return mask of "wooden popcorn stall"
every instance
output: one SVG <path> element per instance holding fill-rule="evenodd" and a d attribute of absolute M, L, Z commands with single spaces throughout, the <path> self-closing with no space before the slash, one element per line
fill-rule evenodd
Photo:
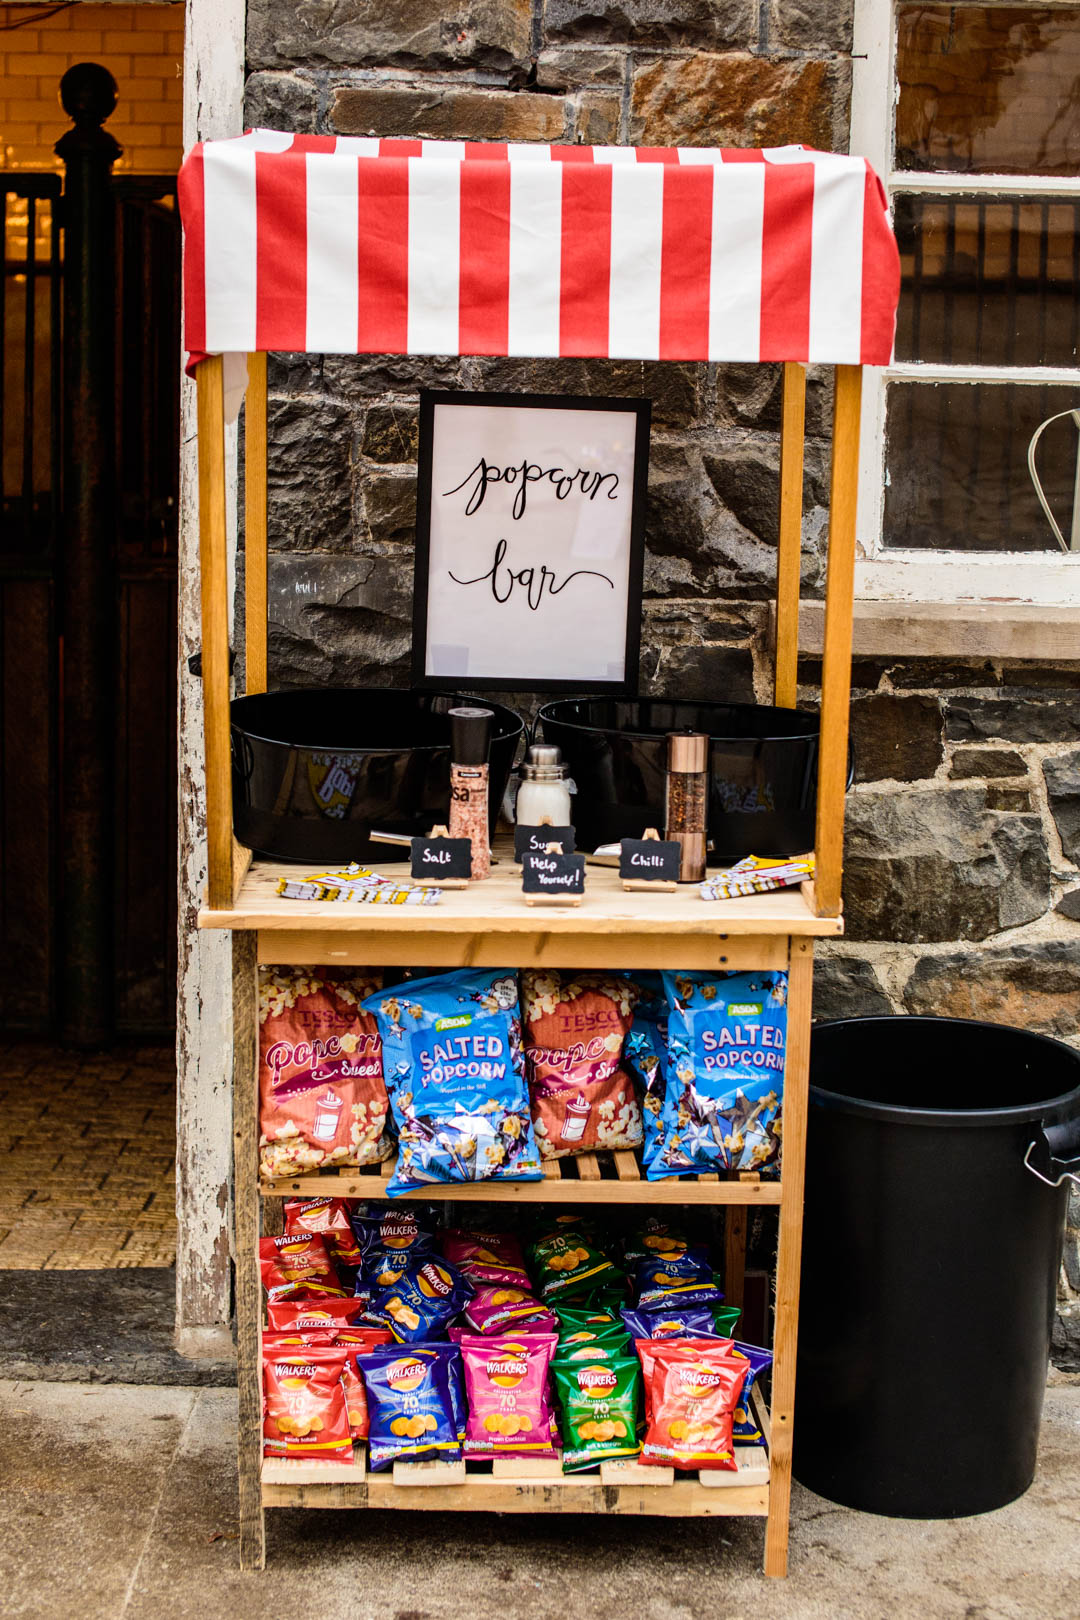
<path fill-rule="evenodd" d="M 880 185 L 863 160 L 810 152 L 509 147 L 255 133 L 194 148 L 181 171 L 187 340 L 198 387 L 202 632 L 209 884 L 199 926 L 233 931 L 235 975 L 234 1113 L 241 1560 L 262 1567 L 266 1507 L 287 1506 L 766 1517 L 765 1573 L 786 1573 L 814 938 L 840 935 L 861 366 L 887 363 L 891 353 L 899 267 Z M 624 892 L 614 871 L 590 868 L 584 904 L 529 909 L 507 852 L 491 877 L 428 907 L 326 905 L 279 896 L 278 881 L 290 869 L 252 858 L 233 838 L 225 461 L 228 357 L 247 354 L 245 528 L 246 690 L 267 690 L 267 350 L 538 355 L 685 361 L 784 362 L 773 702 L 792 709 L 796 696 L 806 364 L 836 367 L 814 883 L 706 905 L 692 886 L 670 893 Z M 463 1464 L 454 1483 L 411 1484 L 395 1473 L 263 1460 L 261 1433 L 261 1289 L 256 1246 L 283 1195 L 378 1196 L 390 1168 L 313 1174 L 265 1186 L 259 1179 L 257 964 L 788 970 L 782 1176 L 749 1174 L 646 1181 L 631 1152 L 548 1161 L 543 1180 L 430 1184 L 417 1196 L 461 1202 L 724 1206 L 727 1292 L 739 1303 L 748 1210 L 770 1204 L 780 1210 L 771 1411 L 762 1414 L 766 1445 L 748 1448 L 737 1473 L 656 1483 L 618 1483 L 618 1473 L 557 1475 L 528 1465 Z"/>

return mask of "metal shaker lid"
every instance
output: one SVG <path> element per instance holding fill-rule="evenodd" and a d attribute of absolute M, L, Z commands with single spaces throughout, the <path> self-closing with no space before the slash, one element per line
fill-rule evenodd
<path fill-rule="evenodd" d="M 521 776 L 523 780 L 536 782 L 565 781 L 567 777 L 567 767 L 562 761 L 561 750 L 557 745 L 541 743 L 531 745 L 521 768 Z"/>
<path fill-rule="evenodd" d="M 670 733 L 668 739 L 668 769 L 675 772 L 692 773 L 705 772 L 708 764 L 709 738 L 706 734 L 688 733 Z"/>

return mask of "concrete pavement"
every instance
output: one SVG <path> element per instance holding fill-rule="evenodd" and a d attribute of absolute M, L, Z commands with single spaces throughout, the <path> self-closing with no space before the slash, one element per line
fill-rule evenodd
<path fill-rule="evenodd" d="M 0 1382 L 0 1612 L 9 1620 L 301 1620 L 580 1620 L 613 1613 L 639 1620 L 996 1620 L 1080 1620 L 1080 1382 L 1056 1374 L 1048 1393 L 1037 1482 L 1025 1498 L 992 1515 L 937 1523 L 893 1521 L 839 1509 L 796 1487 L 790 1578 L 765 1583 L 760 1576 L 761 1522 L 514 1518 L 277 1510 L 270 1514 L 268 1569 L 260 1575 L 238 1569 L 233 1458 L 234 1390 L 76 1383 Z"/>

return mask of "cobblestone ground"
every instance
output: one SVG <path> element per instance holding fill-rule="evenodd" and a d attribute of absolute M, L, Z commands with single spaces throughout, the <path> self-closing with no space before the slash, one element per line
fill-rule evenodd
<path fill-rule="evenodd" d="M 0 1270 L 103 1269 L 172 1265 L 175 1259 L 175 1064 L 173 1048 L 128 1048 L 86 1055 L 29 1042 L 11 1049 L 0 1073 Z"/>

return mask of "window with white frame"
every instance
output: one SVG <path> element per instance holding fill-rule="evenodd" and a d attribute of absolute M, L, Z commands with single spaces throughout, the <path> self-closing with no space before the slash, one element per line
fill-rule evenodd
<path fill-rule="evenodd" d="M 860 506 L 860 595 L 880 598 L 1080 603 L 1080 4 L 914 3 L 907 0 L 857 0 L 851 149 L 869 158 L 886 183 L 901 255 L 901 294 L 894 365 L 867 375 L 863 416 L 864 450 Z"/>

